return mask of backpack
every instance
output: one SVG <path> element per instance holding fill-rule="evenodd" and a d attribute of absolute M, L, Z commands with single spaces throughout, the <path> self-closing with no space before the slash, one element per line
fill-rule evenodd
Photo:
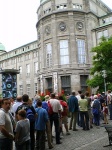
<path fill-rule="evenodd" d="M 51 115 L 53 114 L 53 110 L 51 105 L 49 100 L 48 102 L 48 114 Z"/>
<path fill-rule="evenodd" d="M 33 112 L 29 106 L 27 109 L 26 107 L 26 116 L 29 120 L 30 122 L 34 122 L 35 120 L 35 116 Z"/>

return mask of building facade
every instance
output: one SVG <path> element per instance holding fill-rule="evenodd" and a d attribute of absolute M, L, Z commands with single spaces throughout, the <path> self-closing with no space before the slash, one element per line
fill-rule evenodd
<path fill-rule="evenodd" d="M 31 98 L 34 96 L 36 91 L 40 93 L 54 92 L 59 93 L 64 90 L 66 94 L 70 94 L 72 90 L 78 91 L 79 90 L 86 91 L 87 89 L 90 93 L 90 88 L 86 85 L 86 80 L 91 77 L 89 76 L 92 65 L 92 58 L 93 54 L 90 52 L 92 47 L 96 46 L 99 42 L 102 36 L 109 37 L 112 35 L 112 16 L 111 9 L 106 6 L 101 0 L 41 0 L 40 3 L 41 3 L 37 11 L 38 20 L 36 26 L 38 37 L 37 41 L 32 42 L 22 46 L 9 52 L 1 53 L 0 60 L 0 65 L 1 69 L 10 68 L 20 69 L 20 74 L 18 75 L 17 82 L 18 95 L 25 93 L 29 94 Z"/>

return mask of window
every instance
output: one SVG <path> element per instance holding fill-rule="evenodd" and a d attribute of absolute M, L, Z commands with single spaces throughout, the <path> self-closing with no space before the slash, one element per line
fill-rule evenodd
<path fill-rule="evenodd" d="M 98 39 L 97 43 L 99 43 L 102 37 L 105 36 L 103 37 L 108 38 L 108 30 L 107 29 L 99 32 L 97 32 L 97 41 Z"/>
<path fill-rule="evenodd" d="M 52 48 L 51 43 L 47 43 L 49 44 L 46 44 L 46 66 L 49 67 L 52 65 Z"/>
<path fill-rule="evenodd" d="M 23 95 L 23 85 L 19 85 L 19 91 L 20 95 Z"/>
<path fill-rule="evenodd" d="M 64 92 L 66 95 L 71 93 L 71 85 L 70 76 L 62 76 L 61 79 L 61 87 L 63 91 L 64 89 Z"/>
<path fill-rule="evenodd" d="M 34 62 L 34 73 L 37 74 L 38 68 L 38 62 Z"/>
<path fill-rule="evenodd" d="M 85 93 L 86 90 L 87 92 L 87 86 L 86 82 L 88 78 L 88 75 L 81 75 L 80 78 L 81 91 Z"/>
<path fill-rule="evenodd" d="M 30 84 L 28 84 L 26 85 L 27 89 L 27 93 L 30 97 Z"/>
<path fill-rule="evenodd" d="M 61 40 L 60 43 L 60 64 L 63 65 L 65 64 L 69 64 L 69 58 L 68 45 L 68 40 Z"/>
<path fill-rule="evenodd" d="M 52 78 L 46 78 L 47 88 L 46 92 L 47 91 L 50 91 L 48 92 L 52 93 Z"/>
<path fill-rule="evenodd" d="M 26 75 L 29 76 L 30 74 L 30 65 L 28 63 L 26 66 Z"/>
<path fill-rule="evenodd" d="M 78 63 L 81 64 L 85 64 L 86 62 L 86 57 L 85 44 L 85 40 L 81 40 L 79 39 L 77 40 L 78 54 Z"/>
<path fill-rule="evenodd" d="M 20 65 L 19 69 L 21 75 L 22 73 L 22 67 Z"/>

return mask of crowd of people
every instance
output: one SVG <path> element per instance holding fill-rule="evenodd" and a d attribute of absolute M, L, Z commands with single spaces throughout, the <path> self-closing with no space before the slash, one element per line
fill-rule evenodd
<path fill-rule="evenodd" d="M 89 92 L 82 93 L 81 91 L 76 92 L 72 91 L 71 95 L 67 96 L 66 101 L 62 95 L 59 96 L 54 93 L 45 96 L 43 101 L 40 96 L 36 94 L 32 100 L 26 93 L 22 96 L 18 96 L 15 101 L 11 98 L 6 98 L 0 99 L 0 150 L 13 150 L 13 143 L 15 143 L 15 150 L 45 150 L 45 144 L 47 138 L 48 148 L 51 149 L 54 147 L 53 140 L 53 125 L 55 129 L 55 144 L 62 144 L 61 138 L 61 134 L 62 136 L 64 131 L 68 137 L 70 134 L 70 130 L 74 131 L 78 131 L 78 126 L 82 128 L 82 130 L 87 131 L 91 129 L 95 126 L 100 126 L 100 121 L 102 118 L 104 124 L 108 124 L 108 116 L 110 117 L 109 119 L 112 120 L 112 97 L 111 92 L 109 89 L 106 96 L 103 92 L 96 95 L 92 94 L 90 97 Z M 70 121 L 68 124 L 68 117 L 70 117 Z"/>

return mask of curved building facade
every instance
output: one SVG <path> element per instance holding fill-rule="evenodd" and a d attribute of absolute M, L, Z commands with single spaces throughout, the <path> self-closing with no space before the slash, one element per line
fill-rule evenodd
<path fill-rule="evenodd" d="M 35 41 L 28 43 L 10 51 L 6 52 L 4 46 L 0 43 L 0 69 L 16 69 L 21 72 L 17 75 L 17 95 L 22 95 L 26 93 L 32 98 L 36 92 L 42 93 L 53 92 L 60 93 L 63 89 L 66 94 L 70 94 L 72 90 L 76 91 L 81 90 L 83 91 L 88 90 L 90 93 L 90 89 L 86 83 L 87 79 L 90 78 L 90 69 L 92 66 L 92 57 L 91 48 L 98 44 L 102 36 L 108 37 L 112 36 L 112 11 L 100 0 L 41 0 L 40 5 L 37 11 L 38 19 L 36 26 L 38 37 Z M 2 93 L 1 87 L 3 87 L 2 78 L 0 74 L 0 93 Z M 95 89 L 92 89 L 93 94 Z"/>
<path fill-rule="evenodd" d="M 36 26 L 37 28 L 38 37 L 39 57 L 39 68 L 38 72 L 39 78 L 38 80 L 41 93 L 48 91 L 59 92 L 62 90 L 64 90 L 66 94 L 70 94 L 72 90 L 80 90 L 84 91 L 89 89 L 87 86 L 86 81 L 89 77 L 89 74 L 91 66 L 91 62 L 92 54 L 90 53 L 91 49 L 96 43 L 92 30 L 99 25 L 99 17 L 106 14 L 110 12 L 110 9 L 106 7 L 102 7 L 103 3 L 97 4 L 98 1 L 94 0 L 43 0 L 37 12 L 38 18 L 39 19 Z"/>

